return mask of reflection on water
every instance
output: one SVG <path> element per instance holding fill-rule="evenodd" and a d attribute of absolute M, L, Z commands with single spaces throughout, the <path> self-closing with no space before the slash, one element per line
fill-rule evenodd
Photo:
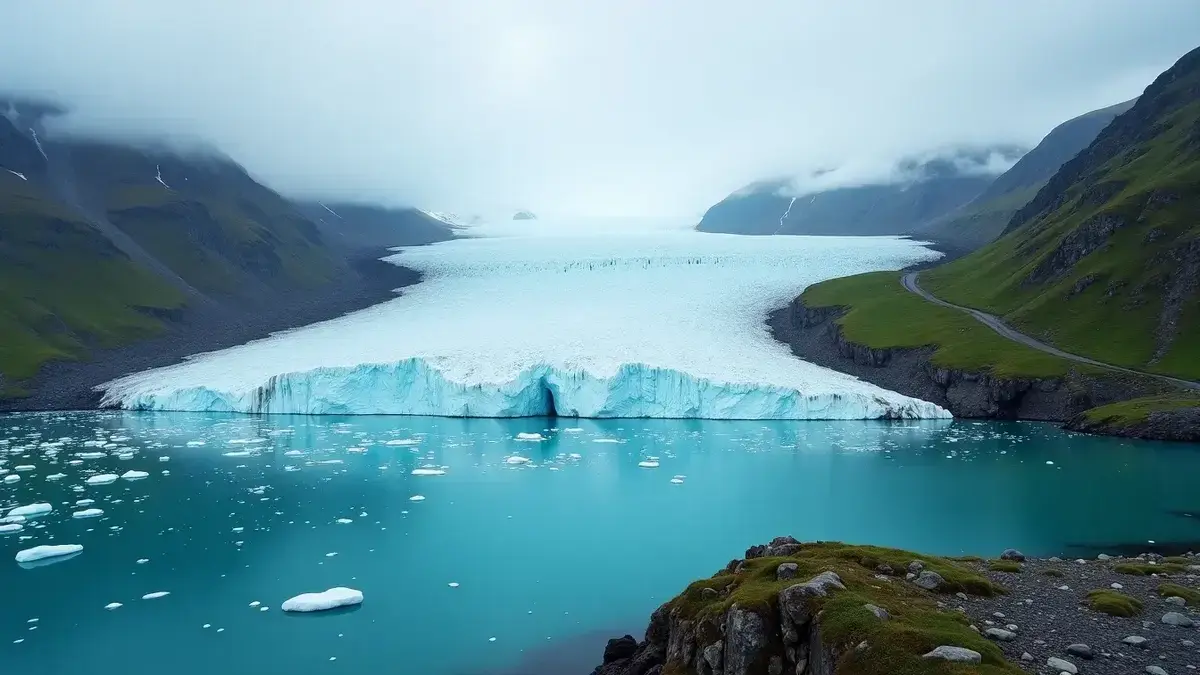
<path fill-rule="evenodd" d="M 900 546 L 933 553 L 993 555 L 1011 545 L 1031 554 L 1092 555 L 1097 547 L 1200 540 L 1200 521 L 1178 514 L 1200 511 L 1192 485 L 1200 467 L 1198 447 L 1076 436 L 1039 424 L 956 422 L 817 422 L 287 417 L 109 412 L 0 416 L 0 472 L 22 478 L 0 486 L 0 505 L 49 502 L 55 509 L 0 537 L 7 562 L 0 561 L 0 659 L 15 672 L 72 672 L 86 655 L 127 654 L 126 658 L 89 659 L 89 674 L 157 675 L 165 663 L 180 674 L 378 670 L 434 675 L 574 673 L 579 663 L 595 665 L 610 634 L 641 631 L 650 612 L 694 578 L 710 574 L 748 546 L 782 534 Z M 277 609 L 290 596 L 337 586 L 362 589 L 366 602 L 356 611 L 292 618 Z M 84 552 L 48 566 L 24 570 L 11 556 L 36 544 L 83 544 Z M 88 476 L 144 471 L 149 478 L 91 486 Z M 85 506 L 104 510 L 97 518 L 71 518 Z"/>

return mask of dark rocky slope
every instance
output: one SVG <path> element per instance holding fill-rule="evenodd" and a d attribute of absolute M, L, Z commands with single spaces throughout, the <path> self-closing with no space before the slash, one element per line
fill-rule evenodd
<path fill-rule="evenodd" d="M 738 234 L 880 235 L 906 233 L 929 221 L 949 213 L 969 202 L 986 189 L 997 176 L 986 168 L 996 156 L 1012 162 L 1022 155 L 1023 149 L 1007 146 L 997 146 L 975 150 L 963 150 L 943 157 L 903 160 L 896 168 L 897 180 L 889 182 L 825 190 L 792 198 L 786 181 L 767 181 L 753 184 L 734 193 L 710 208 L 697 226 L 699 231 Z"/>
<path fill-rule="evenodd" d="M 1017 210 L 1029 202 L 1062 165 L 1088 146 L 1113 119 L 1131 108 L 1136 99 L 1080 115 L 1056 127 L 1010 169 L 998 177 L 977 197 L 967 204 L 944 216 L 922 225 L 913 232 L 917 236 L 930 238 L 947 246 L 962 250 L 974 250 L 998 237 Z"/>
<path fill-rule="evenodd" d="M 1171 559 L 1150 553 L 1126 560 L 1102 555 L 1098 561 L 1033 560 L 1010 548 L 994 561 L 941 558 L 892 549 L 831 543 L 802 543 L 780 536 L 767 545 L 754 546 L 708 579 L 697 581 L 653 613 L 643 641 L 628 635 L 609 641 L 595 675 L 863 675 L 946 673 L 1105 673 L 1194 671 L 1200 663 L 1199 559 L 1191 553 Z"/>
<path fill-rule="evenodd" d="M 191 353 L 225 347 L 278 330 L 328 318 L 390 298 L 393 289 L 415 282 L 416 274 L 374 260 L 387 253 L 383 246 L 418 244 L 454 236 L 445 224 L 403 212 L 389 222 L 367 222 L 361 207 L 337 237 L 229 159 L 214 152 L 189 152 L 46 134 L 47 117 L 63 113 L 53 105 L 0 100 L 0 286 L 0 409 L 86 407 L 94 401 L 91 386 L 132 369 L 169 363 Z"/>

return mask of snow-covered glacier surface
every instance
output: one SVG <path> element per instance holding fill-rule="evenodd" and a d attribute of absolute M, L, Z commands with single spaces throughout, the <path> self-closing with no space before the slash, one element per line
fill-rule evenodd
<path fill-rule="evenodd" d="M 802 361 L 770 337 L 763 319 L 811 284 L 829 278 L 875 270 L 894 269 L 938 255 L 913 242 L 897 238 L 753 237 L 700 233 L 678 227 L 641 228 L 615 222 L 589 227 L 541 221 L 534 225 L 472 228 L 471 238 L 400 250 L 388 260 L 423 271 L 426 279 L 397 298 L 365 310 L 222 351 L 199 355 L 177 365 L 138 373 L 103 385 L 103 404 L 135 409 L 326 414 L 398 414 L 497 417 L 557 414 L 566 416 L 756 419 L 841 419 L 949 417 L 944 409 Z"/>

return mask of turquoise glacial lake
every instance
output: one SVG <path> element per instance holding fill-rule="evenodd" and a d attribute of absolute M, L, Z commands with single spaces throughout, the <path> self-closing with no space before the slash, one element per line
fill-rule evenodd
<path fill-rule="evenodd" d="M 586 673 L 600 661 L 604 637 L 621 632 L 640 634 L 651 611 L 695 578 L 709 575 L 749 546 L 777 536 L 876 543 L 941 554 L 995 555 L 1008 546 L 1036 555 L 1091 556 L 1108 549 L 1200 541 L 1200 447 L 1077 436 L 1042 424 L 963 422 L 763 422 L 525 419 L 499 420 L 393 417 L 310 417 L 102 412 L 0 416 L 0 505 L 49 503 L 53 510 L 0 537 L 0 662 L 8 673 L 116 675 L 383 672 L 440 675 Z M 337 586 L 360 589 L 366 600 L 356 610 L 304 615 L 286 614 L 278 608 L 290 596 Z M 82 544 L 82 553 L 40 566 L 16 563 L 16 551 L 43 544 Z M 146 478 L 88 485 L 87 477 L 145 471 Z M 86 507 L 104 511 L 94 518 L 72 517 Z"/>

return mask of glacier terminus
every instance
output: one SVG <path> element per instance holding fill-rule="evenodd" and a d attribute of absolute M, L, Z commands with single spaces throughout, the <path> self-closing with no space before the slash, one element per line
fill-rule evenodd
<path fill-rule="evenodd" d="M 102 385 L 104 405 L 131 409 L 316 414 L 387 414 L 494 417 L 555 415 L 600 418 L 824 419 L 948 418 L 945 409 L 800 360 L 770 337 L 764 318 L 813 283 L 840 276 L 902 267 L 939 256 L 916 242 L 894 237 L 738 236 L 693 232 L 683 222 L 541 222 L 476 227 L 464 239 L 398 250 L 387 260 L 421 271 L 423 280 L 394 299 L 371 308 L 225 350 L 198 355 L 179 364 L 130 375 Z"/>

